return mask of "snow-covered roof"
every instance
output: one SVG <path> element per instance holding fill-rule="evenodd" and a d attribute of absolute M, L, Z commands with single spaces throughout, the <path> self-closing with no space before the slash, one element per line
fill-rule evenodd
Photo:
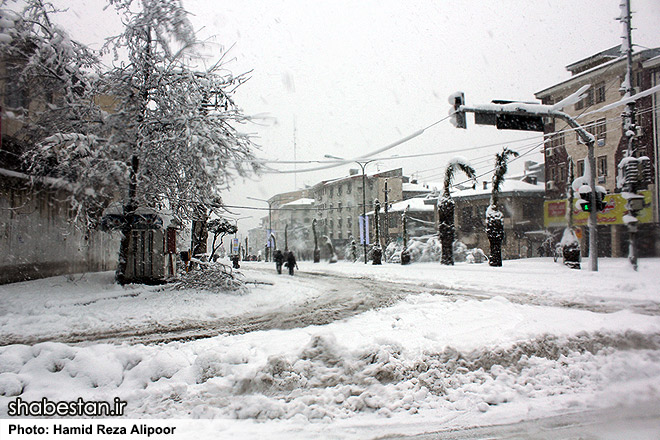
<path fill-rule="evenodd" d="M 558 89 L 561 89 L 579 79 L 582 79 L 601 69 L 609 68 L 618 63 L 625 63 L 625 57 L 619 57 L 613 59 L 571 76 L 571 77 L 554 85 L 533 94 L 539 99 L 552 93 Z M 644 61 L 656 56 L 660 48 L 653 48 L 632 54 L 636 61 L 640 58 Z"/>
<path fill-rule="evenodd" d="M 358 174 L 351 174 L 346 176 L 324 180 L 316 184 L 315 186 L 332 184 L 352 180 L 350 179 L 362 178 L 362 173 L 358 172 Z M 387 177 L 386 174 L 400 170 L 400 168 L 393 169 L 384 171 L 366 172 L 365 177 L 369 179 L 376 177 Z M 393 177 L 403 177 L 400 175 L 396 176 L 390 176 Z"/>
<path fill-rule="evenodd" d="M 295 200 L 282 205 L 281 207 L 301 206 L 302 205 L 307 206 L 312 205 L 315 203 L 315 199 L 307 198 L 301 198 L 296 200 Z"/>
<path fill-rule="evenodd" d="M 513 195 L 525 195 L 544 194 L 545 190 L 545 186 L 542 184 L 532 184 L 519 180 L 507 179 L 502 184 L 500 193 L 502 196 Z M 492 185 L 489 181 L 485 190 L 482 183 L 475 187 L 454 192 L 452 192 L 452 197 L 455 199 L 468 198 L 479 198 L 488 196 L 489 197 L 492 191 Z"/>
<path fill-rule="evenodd" d="M 591 55 L 585 58 L 570 64 L 566 66 L 566 69 L 571 72 L 586 70 L 585 67 L 590 68 L 602 64 L 604 60 L 608 60 L 621 57 L 621 44 L 610 48 L 600 52 L 596 54 Z"/>
<path fill-rule="evenodd" d="M 648 60 L 643 62 L 643 66 L 644 68 L 648 68 L 657 67 L 659 64 L 660 66 L 660 55 L 651 58 Z"/>
<path fill-rule="evenodd" d="M 410 211 L 434 211 L 434 204 L 424 204 L 424 198 L 412 198 L 410 199 L 404 200 L 393 204 L 389 211 L 390 212 L 403 212 L 408 206 Z"/>
<path fill-rule="evenodd" d="M 428 187 L 424 185 L 417 183 L 403 183 L 402 186 L 402 190 L 405 192 L 430 192 L 433 190 Z"/>
<path fill-rule="evenodd" d="M 409 212 L 432 212 L 436 206 L 432 204 L 424 204 L 425 198 L 421 197 L 417 197 L 397 202 L 392 204 L 388 211 L 389 213 L 396 212 L 403 212 L 408 206 Z M 367 215 L 375 215 L 373 210 L 369 212 L 368 211 Z"/>

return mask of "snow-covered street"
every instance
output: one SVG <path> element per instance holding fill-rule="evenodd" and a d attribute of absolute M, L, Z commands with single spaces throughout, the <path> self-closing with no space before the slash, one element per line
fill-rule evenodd
<path fill-rule="evenodd" d="M 126 418 L 213 418 L 223 434 L 255 439 L 267 432 L 270 438 L 370 438 L 504 424 L 566 414 L 622 408 L 646 408 L 655 415 L 660 401 L 660 292 L 657 284 L 660 259 L 642 259 L 639 272 L 634 272 L 625 259 L 602 259 L 599 273 L 570 270 L 548 258 L 508 261 L 500 268 L 462 263 L 450 268 L 436 263 L 376 266 L 341 262 L 336 264 L 302 262 L 296 276 L 277 275 L 269 263 L 244 262 L 241 269 L 250 289 L 242 294 L 174 290 L 169 286 L 116 286 L 111 273 L 94 273 L 0 286 L 0 409 L 6 417 L 7 403 L 19 396 L 25 401 L 86 399 L 111 401 L 115 396 L 127 401 Z"/>

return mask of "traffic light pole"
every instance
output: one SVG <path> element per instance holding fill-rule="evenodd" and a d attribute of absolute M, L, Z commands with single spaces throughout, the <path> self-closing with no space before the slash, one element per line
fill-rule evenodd
<path fill-rule="evenodd" d="M 625 78 L 620 88 L 624 93 L 624 98 L 629 98 L 634 94 L 634 90 L 632 86 L 633 70 L 633 63 L 632 36 L 630 0 L 626 0 L 621 3 L 622 9 L 622 16 L 618 19 L 624 23 L 622 53 L 626 58 L 626 71 Z M 627 158 L 633 158 L 637 156 L 636 151 L 635 140 L 636 134 L 635 101 L 632 101 L 627 104 L 622 116 L 622 122 L 623 134 L 627 139 Z M 629 253 L 628 258 L 635 271 L 638 271 L 637 254 L 637 238 L 638 226 L 637 216 L 640 212 L 635 210 L 630 206 L 634 203 L 628 197 L 626 206 L 636 221 L 626 223 L 629 234 Z M 629 181 L 625 172 L 626 177 L 623 191 L 636 194 L 632 198 L 638 195 L 637 191 L 639 184 L 639 175 L 633 181 Z"/>
<path fill-rule="evenodd" d="M 597 204 L 596 185 L 596 167 L 594 150 L 595 140 L 594 136 L 585 130 L 577 121 L 567 114 L 548 105 L 517 103 L 508 103 L 506 104 L 490 104 L 483 106 L 471 106 L 459 105 L 455 106 L 455 112 L 460 115 L 468 112 L 478 114 L 482 116 L 488 115 L 499 116 L 505 115 L 525 118 L 526 117 L 549 117 L 563 120 L 574 129 L 583 142 L 587 145 L 590 174 L 589 184 L 591 188 L 591 203 L 594 208 Z M 590 271 L 598 271 L 597 209 L 592 209 L 590 213 L 588 226 L 589 232 L 589 249 Z"/>

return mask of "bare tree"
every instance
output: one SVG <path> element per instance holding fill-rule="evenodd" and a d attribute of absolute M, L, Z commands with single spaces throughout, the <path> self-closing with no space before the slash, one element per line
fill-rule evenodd
<path fill-rule="evenodd" d="M 232 234 L 236 233 L 238 229 L 236 225 L 231 224 L 227 219 L 221 218 L 213 219 L 209 221 L 207 226 L 209 231 L 213 236 L 212 249 L 210 257 L 211 262 L 220 246 L 222 246 L 224 236 L 228 234 Z M 220 241 L 216 247 L 216 242 L 219 236 Z"/>

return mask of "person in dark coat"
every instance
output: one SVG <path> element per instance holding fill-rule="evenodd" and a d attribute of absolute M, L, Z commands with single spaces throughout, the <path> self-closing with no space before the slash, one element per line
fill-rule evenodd
<path fill-rule="evenodd" d="M 275 251 L 274 256 L 274 260 L 276 265 L 277 273 L 280 274 L 282 273 L 282 266 L 284 262 L 284 256 L 281 250 L 279 250 L 279 249 Z"/>
<path fill-rule="evenodd" d="M 287 254 L 285 266 L 287 266 L 287 267 L 289 271 L 289 275 L 294 275 L 294 268 L 298 268 L 295 257 L 292 251 L 288 251 L 290 252 Z"/>

